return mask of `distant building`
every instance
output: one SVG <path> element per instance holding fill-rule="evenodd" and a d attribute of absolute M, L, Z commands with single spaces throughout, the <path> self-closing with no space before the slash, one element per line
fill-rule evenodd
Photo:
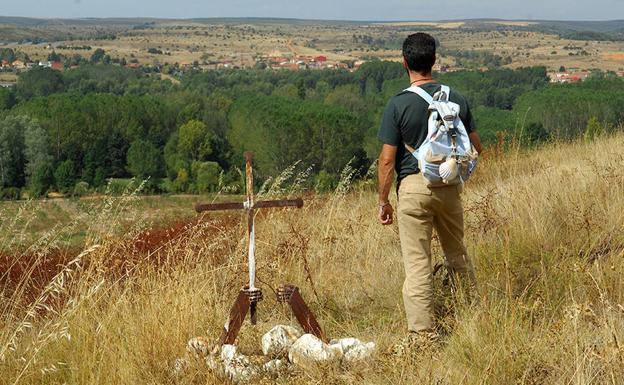
<path fill-rule="evenodd" d="M 0 88 L 10 88 L 14 86 L 16 84 L 14 83 L 4 82 L 0 82 Z"/>
<path fill-rule="evenodd" d="M 300 65 L 296 63 L 282 63 L 281 65 L 280 63 L 280 68 L 284 69 L 293 70 L 295 71 L 300 69 Z"/>
<path fill-rule="evenodd" d="M 356 60 L 354 63 L 353 67 L 354 69 L 358 69 L 359 67 L 365 63 L 365 61 L 361 60 Z"/>
<path fill-rule="evenodd" d="M 25 63 L 23 61 L 19 60 L 16 60 L 11 63 L 11 64 L 13 68 L 20 69 L 25 69 L 26 67 Z"/>
<path fill-rule="evenodd" d="M 62 71 L 64 67 L 62 62 L 58 61 L 54 61 L 56 62 L 52 62 L 51 67 L 51 69 L 59 71 Z"/>
<path fill-rule="evenodd" d="M 226 60 L 219 63 L 217 63 L 217 69 L 227 69 L 234 68 L 234 64 L 232 61 Z"/>
<path fill-rule="evenodd" d="M 589 76 L 591 72 L 585 71 L 579 71 L 577 72 L 560 72 L 548 74 L 552 83 L 573 83 L 586 80 Z"/>
<path fill-rule="evenodd" d="M 322 55 L 318 56 L 317 55 L 314 59 L 314 61 L 319 63 L 323 63 L 327 61 L 327 57 Z"/>

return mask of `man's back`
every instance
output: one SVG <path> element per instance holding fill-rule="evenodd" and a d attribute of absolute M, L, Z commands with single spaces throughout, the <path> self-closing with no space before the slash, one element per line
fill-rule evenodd
<path fill-rule="evenodd" d="M 404 143 L 414 148 L 418 148 L 426 138 L 428 127 L 428 103 L 414 92 L 402 91 L 390 99 L 384 113 L 378 137 L 384 143 L 397 147 L 397 152 L 395 168 L 399 181 L 409 175 L 419 173 L 417 160 L 405 149 Z M 468 133 L 476 131 L 473 117 L 466 99 L 457 91 L 451 89 L 449 100 L 460 105 L 460 117 Z M 441 84 L 434 82 L 430 82 L 419 86 L 431 95 L 440 90 Z"/>

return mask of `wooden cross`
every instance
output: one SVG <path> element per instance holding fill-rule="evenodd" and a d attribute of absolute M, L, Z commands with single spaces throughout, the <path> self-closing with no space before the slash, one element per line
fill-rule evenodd
<path fill-rule="evenodd" d="M 230 312 L 230 319 L 225 325 L 218 344 L 233 344 L 245 318 L 248 310 L 250 314 L 251 324 L 256 325 L 256 310 L 257 304 L 263 297 L 262 291 L 255 286 L 256 271 L 255 264 L 255 238 L 254 213 L 255 209 L 293 207 L 300 208 L 304 206 L 302 198 L 290 199 L 254 201 L 253 188 L 253 172 L 252 163 L 253 155 L 250 151 L 244 154 L 246 165 L 246 200 L 241 203 L 235 202 L 227 203 L 197 204 L 194 209 L 199 213 L 207 211 L 238 210 L 247 210 L 248 267 L 249 275 L 249 283 L 240 292 Z M 297 319 L 307 333 L 311 333 L 324 340 L 326 339 L 316 319 L 303 300 L 297 287 L 290 285 L 281 285 L 277 294 L 277 301 L 289 303 Z"/>

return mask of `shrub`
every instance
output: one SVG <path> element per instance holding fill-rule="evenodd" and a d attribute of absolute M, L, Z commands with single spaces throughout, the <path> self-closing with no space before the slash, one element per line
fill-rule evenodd
<path fill-rule="evenodd" d="M 331 191 L 335 189 L 338 183 L 337 177 L 323 170 L 318 173 L 315 179 L 315 190 L 318 192 L 326 192 Z"/>
<path fill-rule="evenodd" d="M 83 181 L 81 181 L 75 184 L 72 195 L 76 197 L 81 197 L 87 195 L 90 191 L 90 187 L 88 183 Z"/>
<path fill-rule="evenodd" d="M 3 200 L 19 200 L 21 196 L 21 191 L 19 188 L 15 187 L 7 187 L 0 190 L 0 194 L 1 194 L 0 198 Z"/>
<path fill-rule="evenodd" d="M 191 169 L 194 181 L 194 192 L 199 193 L 211 192 L 217 190 L 219 186 L 219 179 L 222 169 L 216 162 L 196 162 L 198 161 L 192 163 Z"/>
<path fill-rule="evenodd" d="M 64 193 L 71 191 L 74 186 L 76 178 L 74 163 L 70 160 L 66 160 L 61 162 L 54 172 L 54 176 L 56 183 L 59 192 Z"/>
<path fill-rule="evenodd" d="M 182 169 L 178 170 L 177 176 L 173 183 L 173 191 L 176 192 L 183 192 L 187 191 L 189 182 L 189 177 L 188 173 L 185 169 Z"/>

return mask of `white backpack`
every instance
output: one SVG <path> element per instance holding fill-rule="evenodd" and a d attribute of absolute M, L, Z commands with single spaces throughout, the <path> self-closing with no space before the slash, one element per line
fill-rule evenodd
<path fill-rule="evenodd" d="M 461 106 L 449 100 L 450 90 L 448 86 L 442 85 L 440 90 L 432 96 L 423 89 L 417 86 L 413 86 L 404 90 L 417 94 L 429 104 L 428 134 L 424 142 L 417 150 L 405 143 L 405 147 L 418 161 L 419 168 L 429 187 L 463 184 L 470 176 L 476 167 L 478 154 L 472 145 L 464 125 L 459 116 Z"/>

